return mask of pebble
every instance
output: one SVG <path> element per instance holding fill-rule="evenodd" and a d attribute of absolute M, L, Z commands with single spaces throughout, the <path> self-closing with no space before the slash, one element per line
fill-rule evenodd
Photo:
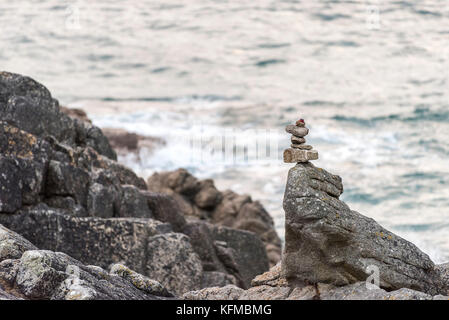
<path fill-rule="evenodd" d="M 302 138 L 308 134 L 309 130 L 308 128 L 304 127 L 299 127 L 295 125 L 287 125 L 285 131 L 286 129 L 286 132 L 298 137 Z"/>
<path fill-rule="evenodd" d="M 291 137 L 291 142 L 294 144 L 302 144 L 306 142 L 307 141 L 303 138 L 298 137 L 294 136 Z"/>
<path fill-rule="evenodd" d="M 291 144 L 291 147 L 297 149 L 308 150 L 312 150 L 313 148 L 312 146 L 304 144 Z"/>
<path fill-rule="evenodd" d="M 318 152 L 315 150 L 303 150 L 290 148 L 285 150 L 283 156 L 285 164 L 286 163 L 290 163 L 307 162 L 310 160 L 317 160 L 318 158 Z"/>

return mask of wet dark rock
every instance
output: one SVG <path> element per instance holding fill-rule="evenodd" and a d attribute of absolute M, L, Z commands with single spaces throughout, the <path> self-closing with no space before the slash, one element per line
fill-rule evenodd
<path fill-rule="evenodd" d="M 120 155 L 126 155 L 131 152 L 135 153 L 139 153 L 140 150 L 144 149 L 148 151 L 153 151 L 156 147 L 165 145 L 165 141 L 161 138 L 144 136 L 134 133 L 129 132 L 123 129 L 113 128 L 103 128 L 102 130 L 104 135 L 108 138 L 109 142 L 114 150 Z"/>

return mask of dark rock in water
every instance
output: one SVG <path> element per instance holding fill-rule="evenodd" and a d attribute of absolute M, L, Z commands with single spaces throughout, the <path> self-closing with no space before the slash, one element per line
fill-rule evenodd
<path fill-rule="evenodd" d="M 373 220 L 353 211 L 343 202 L 338 199 L 343 190 L 341 178 L 316 167 L 309 163 L 299 164 L 290 169 L 284 199 L 284 209 L 286 213 L 286 242 L 282 265 L 285 277 L 291 282 L 327 283 L 340 286 L 366 280 L 372 273 L 371 269 L 376 268 L 380 271 L 380 287 L 390 290 L 409 288 L 431 294 L 444 293 L 439 276 L 432 261 L 414 245 L 383 228 Z"/>
<path fill-rule="evenodd" d="M 84 147 L 89 146 L 96 150 L 100 154 L 115 160 L 117 155 L 110 146 L 107 139 L 102 133 L 100 129 L 86 122 L 71 118 L 62 112 L 61 112 L 58 101 L 52 98 L 50 92 L 42 85 L 30 78 L 15 74 L 4 72 L 0 72 L 0 120 L 40 138 L 45 138 L 52 135 L 59 142 L 75 147 L 79 146 Z"/>
<path fill-rule="evenodd" d="M 134 133 L 129 132 L 123 129 L 111 128 L 103 128 L 102 130 L 104 135 L 107 137 L 110 143 L 114 150 L 120 154 L 126 155 L 130 152 L 137 152 L 142 149 L 144 149 L 152 151 L 155 147 L 165 145 L 166 142 L 160 138 L 144 136 Z"/>
<path fill-rule="evenodd" d="M 256 201 L 252 201 L 251 197 L 247 195 L 239 195 L 231 191 L 220 192 L 215 187 L 212 180 L 198 180 L 184 169 L 175 170 L 177 171 L 156 173 L 147 180 L 149 190 L 159 193 L 164 193 L 170 195 L 177 203 L 181 212 L 184 216 L 204 220 L 216 225 L 221 225 L 242 230 L 253 232 L 259 236 L 265 244 L 269 258 L 270 265 L 274 265 L 280 260 L 281 252 L 281 242 L 274 228 L 273 220 L 260 203 Z"/>
<path fill-rule="evenodd" d="M 92 122 L 87 115 L 87 114 L 84 110 L 76 108 L 70 108 L 62 106 L 60 106 L 60 111 L 69 116 L 72 118 L 80 120 L 85 122 L 92 123 Z M 105 133 L 104 134 L 107 136 Z"/>

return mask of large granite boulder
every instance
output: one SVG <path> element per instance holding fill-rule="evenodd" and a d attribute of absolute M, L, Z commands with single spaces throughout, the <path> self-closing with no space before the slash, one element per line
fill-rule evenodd
<path fill-rule="evenodd" d="M 201 261 L 196 253 L 192 248 L 189 238 L 183 234 L 173 233 L 170 225 L 151 219 L 127 218 L 112 218 L 108 219 L 92 217 L 79 217 L 68 215 L 57 209 L 52 209 L 41 205 L 33 208 L 24 209 L 13 215 L 0 215 L 0 223 L 34 243 L 41 249 L 63 252 L 85 264 L 98 266 L 107 269 L 111 264 L 122 263 L 128 266 L 134 270 L 160 282 L 173 292 L 179 294 L 187 291 L 201 288 L 203 270 Z M 14 248 L 8 246 L 8 250 L 1 250 L 8 258 L 14 252 Z"/>
<path fill-rule="evenodd" d="M 252 200 L 250 196 L 246 195 L 239 195 L 229 190 L 222 192 L 217 190 L 212 180 L 208 179 L 204 180 L 199 180 L 184 169 L 180 169 L 170 172 L 161 172 L 153 174 L 147 181 L 148 189 L 153 192 L 167 194 L 171 196 L 177 203 L 182 214 L 186 217 L 194 218 L 206 221 L 215 225 L 225 226 L 230 228 L 248 231 L 255 233 L 264 242 L 270 265 L 273 266 L 280 260 L 281 254 L 281 241 L 275 230 L 273 220 L 264 208 L 259 202 Z"/>
<path fill-rule="evenodd" d="M 300 163 L 290 169 L 284 199 L 284 209 L 286 214 L 285 229 L 285 249 L 282 262 L 283 275 L 292 283 L 324 283 L 342 286 L 366 280 L 373 272 L 378 270 L 381 288 L 392 290 L 407 288 L 424 292 L 429 294 L 446 293 L 446 288 L 442 285 L 439 273 L 428 256 L 411 243 L 383 228 L 372 219 L 351 210 L 339 197 L 343 191 L 341 178 L 315 166 L 310 163 Z"/>
<path fill-rule="evenodd" d="M 100 154 L 112 159 L 116 159 L 116 155 L 113 149 L 111 148 L 107 139 L 102 133 L 100 129 L 87 122 L 72 118 L 61 112 L 58 101 L 53 98 L 47 88 L 28 77 L 6 72 L 0 72 L 0 119 L 15 127 L 17 127 L 29 133 L 41 138 L 52 136 L 61 142 L 69 145 L 72 147 L 81 146 L 85 147 L 90 146 Z"/>
<path fill-rule="evenodd" d="M 55 252 L 47 250 L 37 250 L 35 246 L 18 234 L 7 229 L 0 224 L 0 247 L 3 253 L 0 257 L 0 299 L 12 300 L 25 299 L 82 300 L 145 300 L 166 299 L 174 296 L 163 285 L 156 281 L 142 275 L 122 265 L 114 265 L 110 273 L 98 266 L 86 265 L 75 259 L 61 252 Z"/>

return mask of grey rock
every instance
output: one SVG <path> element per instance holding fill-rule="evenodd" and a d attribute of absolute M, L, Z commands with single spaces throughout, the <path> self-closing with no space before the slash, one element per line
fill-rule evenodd
<path fill-rule="evenodd" d="M 0 262 L 7 259 L 16 259 L 20 258 L 25 251 L 37 249 L 32 243 L 17 234 L 17 233 L 13 232 L 1 225 L 0 226 Z"/>
<path fill-rule="evenodd" d="M 213 271 L 207 271 L 203 273 L 202 284 L 201 288 L 218 287 L 223 287 L 229 285 L 238 285 L 238 280 L 233 276 L 229 274 L 223 272 Z"/>
<path fill-rule="evenodd" d="M 13 286 L 17 275 L 20 263 L 21 262 L 17 259 L 7 259 L 0 262 L 0 282 L 2 282 L 6 283 L 9 287 Z"/>
<path fill-rule="evenodd" d="M 234 285 L 228 285 L 224 287 L 213 287 L 207 288 L 200 290 L 188 292 L 183 295 L 183 299 L 188 300 L 238 300 L 240 296 L 244 293 L 244 290 Z"/>
<path fill-rule="evenodd" d="M 0 301 L 5 300 L 23 300 L 20 296 L 12 294 L 7 291 L 7 289 L 2 286 L 1 281 L 0 283 Z"/>
<path fill-rule="evenodd" d="M 421 292 L 406 288 L 403 288 L 395 291 L 389 292 L 379 288 L 367 288 L 366 282 L 359 282 L 357 283 L 338 288 L 332 289 L 326 292 L 322 292 L 320 295 L 320 300 L 431 300 L 432 296 Z"/>
<path fill-rule="evenodd" d="M 279 261 L 281 253 L 281 241 L 275 230 L 273 220 L 268 213 L 259 202 L 253 201 L 249 195 L 239 195 L 229 190 L 221 192 L 216 189 L 211 180 L 199 180 L 194 177 L 184 169 L 180 169 L 172 172 L 164 172 L 156 173 L 149 178 L 147 182 L 149 190 L 155 193 L 162 193 L 167 195 L 173 199 L 177 204 L 180 213 L 187 218 L 194 218 L 204 220 L 213 224 L 253 232 L 257 234 L 262 240 L 266 247 L 266 253 L 270 256 L 269 265 L 274 265 Z M 163 214 L 157 217 L 163 221 L 168 221 Z M 170 210 L 170 215 L 174 216 Z M 173 222 L 173 217 L 169 219 Z"/>
<path fill-rule="evenodd" d="M 317 300 L 319 294 L 317 288 L 314 286 L 311 285 L 303 287 L 298 287 L 294 288 L 286 299 L 287 300 Z"/>
<path fill-rule="evenodd" d="M 0 243 L 9 242 L 8 247 L 16 249 L 0 257 L 0 299 L 34 299 L 95 300 L 99 299 L 128 300 L 142 300 L 163 299 L 173 296 L 156 281 L 150 279 L 122 265 L 114 265 L 111 275 L 99 266 L 87 266 L 63 253 L 37 249 L 21 236 L 7 229 L 0 225 Z"/>
<path fill-rule="evenodd" d="M 69 145 L 73 147 L 80 146 L 91 146 L 101 154 L 116 160 L 116 154 L 110 146 L 106 138 L 102 133 L 100 129 L 90 124 L 84 126 L 84 122 L 72 119 L 61 111 L 57 100 L 53 99 L 49 91 L 42 85 L 30 78 L 16 74 L 5 72 L 0 72 L 0 120 L 4 121 L 29 133 L 43 139 L 49 136 L 53 136 L 58 141 Z"/>
<path fill-rule="evenodd" d="M 111 269 L 111 274 L 117 275 L 127 280 L 133 284 L 137 288 L 149 294 L 166 297 L 173 297 L 174 295 L 168 291 L 165 287 L 158 282 L 142 275 L 136 272 L 121 264 L 114 264 Z"/>
<path fill-rule="evenodd" d="M 290 148 L 285 150 L 283 154 L 283 158 L 285 163 L 296 163 L 307 162 L 310 160 L 317 160 L 319 156 L 318 157 L 318 152 L 315 150 L 304 150 L 296 148 Z"/>
<path fill-rule="evenodd" d="M 449 296 L 437 295 L 433 297 L 432 300 L 443 300 L 447 301 L 449 300 Z"/>
<path fill-rule="evenodd" d="M 309 130 L 308 128 L 304 127 L 299 127 L 295 125 L 287 125 L 285 131 L 286 129 L 286 132 L 291 134 L 295 136 L 296 137 L 302 138 L 306 136 L 308 134 Z"/>
<path fill-rule="evenodd" d="M 240 295 L 239 300 L 283 300 L 287 299 L 292 289 L 288 287 L 275 287 L 263 285 L 261 286 L 253 287 L 247 290 Z"/>
<path fill-rule="evenodd" d="M 366 280 L 370 274 L 368 267 L 378 268 L 380 276 L 380 287 L 390 290 L 409 288 L 431 294 L 445 293 L 433 262 L 414 245 L 383 228 L 373 220 L 353 211 L 343 202 L 338 199 L 343 190 L 341 178 L 316 167 L 309 163 L 299 164 L 290 169 L 284 199 L 284 209 L 286 213 L 285 234 L 286 243 L 282 264 L 283 274 L 290 281 L 318 283 L 319 282 L 342 286 Z"/>
<path fill-rule="evenodd" d="M 303 150 L 311 150 L 314 148 L 310 145 L 302 144 L 293 144 L 295 143 L 291 144 L 291 148 Z"/>
<path fill-rule="evenodd" d="M 279 262 L 278 264 L 273 267 L 268 271 L 255 277 L 252 281 L 251 284 L 253 287 L 266 285 L 274 287 L 282 287 L 289 286 L 289 285 L 286 279 L 282 276 L 281 271 L 281 263 Z"/>
<path fill-rule="evenodd" d="M 14 212 L 22 206 L 22 192 L 21 187 L 19 174 L 19 170 L 16 164 L 15 160 L 6 158 L 0 155 L 0 212 L 10 213 Z"/>
<path fill-rule="evenodd" d="M 50 161 L 49 166 L 48 175 L 46 183 L 46 194 L 49 196 L 57 195 L 58 196 L 65 196 L 69 195 L 77 201 L 77 203 L 85 207 L 87 206 L 87 197 L 89 178 L 89 174 L 83 169 L 67 163 L 62 163 L 58 161 Z"/>
<path fill-rule="evenodd" d="M 448 288 L 448 292 L 447 295 L 449 295 L 449 263 L 443 263 L 445 264 L 440 264 L 436 266 L 436 269 L 440 275 L 440 277 L 441 281 L 446 288 Z"/>
<path fill-rule="evenodd" d="M 263 243 L 258 236 L 250 232 L 223 227 L 217 226 L 219 227 L 214 228 L 212 233 L 215 240 L 225 242 L 228 247 L 235 251 L 233 255 L 238 272 L 241 276 L 246 286 L 250 285 L 253 278 L 269 269 L 269 263 Z"/>
<path fill-rule="evenodd" d="M 49 159 L 50 147 L 46 141 L 41 141 L 34 136 L 8 124 L 0 120 L 0 173 L 1 188 L 0 197 L 0 206 L 7 206 L 12 207 L 7 209 L 0 209 L 0 212 L 13 212 L 20 204 L 31 205 L 40 201 L 40 196 L 43 191 L 44 179 Z M 10 199 L 1 200 L 6 197 Z"/>
<path fill-rule="evenodd" d="M 73 198 L 69 196 L 68 197 L 60 196 L 51 196 L 53 197 L 46 198 L 45 201 L 46 204 L 51 207 L 60 209 L 66 213 L 66 214 L 75 216 L 84 217 L 88 216 L 86 209 Z"/>
<path fill-rule="evenodd" d="M 303 144 L 307 141 L 303 138 L 297 137 L 296 136 L 292 136 L 291 139 L 292 144 Z"/>
<path fill-rule="evenodd" d="M 27 298 L 32 299 L 73 300 L 148 300 L 163 299 L 138 288 L 128 280 L 114 274 L 109 274 L 100 268 L 94 268 L 86 266 L 63 253 L 42 250 L 26 251 L 20 260 L 19 270 L 16 279 L 15 285 Z"/>
<path fill-rule="evenodd" d="M 149 207 L 155 219 L 164 222 L 170 223 L 173 227 L 173 231 L 179 232 L 183 229 L 187 222 L 178 205 L 178 204 L 172 196 L 166 194 L 151 192 L 142 192 L 146 198 Z"/>
<path fill-rule="evenodd" d="M 122 261 L 133 269 L 141 273 L 145 271 L 146 257 L 146 246 L 149 237 L 162 233 L 169 232 L 171 228 L 165 224 L 154 220 L 131 218 L 118 218 L 106 219 L 86 217 L 77 217 L 66 215 L 63 211 L 47 208 L 32 208 L 34 209 L 23 210 L 19 213 L 14 215 L 0 215 L 0 223 L 36 244 L 38 248 L 63 252 L 84 263 L 107 268 L 110 264 Z M 24 249 L 20 249 L 14 254 L 9 254 L 4 258 L 19 258 Z M 23 245 L 27 250 L 31 249 L 27 241 L 28 246 Z M 16 244 L 21 242 L 14 240 Z"/>
<path fill-rule="evenodd" d="M 119 195 L 117 191 L 114 187 L 110 186 L 106 186 L 98 183 L 94 183 L 89 186 L 87 201 L 87 205 L 88 211 L 89 216 L 105 218 L 112 218 L 114 215 L 115 209 L 118 205 L 118 201 L 120 201 Z"/>
<path fill-rule="evenodd" d="M 119 217 L 127 217 L 148 218 L 152 218 L 153 216 L 150 210 L 146 196 L 136 187 L 131 185 L 122 185 L 121 190 L 121 200 L 119 212 Z"/>
<path fill-rule="evenodd" d="M 147 261 L 145 274 L 151 278 L 155 279 L 161 283 L 169 290 L 180 296 L 187 291 L 199 289 L 201 285 L 203 271 L 201 261 L 197 254 L 193 249 L 187 236 L 177 233 L 166 233 L 168 234 L 157 235 L 149 238 L 147 248 Z"/>

